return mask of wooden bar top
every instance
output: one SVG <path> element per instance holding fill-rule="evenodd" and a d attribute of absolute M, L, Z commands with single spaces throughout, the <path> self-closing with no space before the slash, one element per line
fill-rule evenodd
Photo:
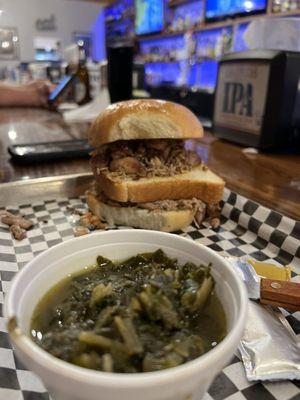
<path fill-rule="evenodd" d="M 217 139 L 210 133 L 206 132 L 204 138 L 195 144 L 197 151 L 212 170 L 221 176 L 226 182 L 227 187 L 247 197 L 296 220 L 300 220 L 300 155 L 269 153 L 250 153 L 243 147 Z M 11 162 L 7 149 L 9 144 L 31 143 L 84 138 L 87 126 L 83 124 L 69 126 L 65 124 L 60 114 L 44 110 L 37 109 L 1 108 L 0 113 L 0 182 L 6 182 L 41 177 L 77 173 L 85 173 L 90 171 L 88 159 L 79 159 L 41 163 L 25 166 L 17 165 Z"/>

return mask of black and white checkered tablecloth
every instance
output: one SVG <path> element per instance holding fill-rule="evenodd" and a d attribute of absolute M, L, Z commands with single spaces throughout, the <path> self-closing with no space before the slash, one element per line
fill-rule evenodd
<path fill-rule="evenodd" d="M 6 227 L 0 224 L 0 380 L 0 400 L 35 400 L 50 399 L 39 379 L 19 362 L 12 349 L 8 338 L 5 319 L 3 315 L 3 303 L 5 294 L 9 289 L 11 280 L 17 271 L 36 255 L 54 245 L 73 237 L 73 228 L 79 218 L 68 212 L 67 205 L 80 209 L 86 209 L 84 198 L 68 198 L 21 205 L 17 208 L 6 207 L 9 212 L 21 214 L 33 220 L 35 225 L 28 233 L 27 238 L 20 242 L 13 240 Z M 203 244 L 225 256 L 251 257 L 257 260 L 274 260 L 284 265 L 291 264 L 293 271 L 293 280 L 300 282 L 300 223 L 283 216 L 226 189 L 223 197 L 222 224 L 220 228 L 216 230 L 205 227 L 199 230 L 193 225 L 177 233 Z M 216 379 L 203 400 L 300 400 L 300 381 L 270 382 L 248 382 L 246 378 L 242 363 L 236 356 Z M 296 333 L 300 333 L 300 311 L 292 314 L 287 313 L 286 317 Z"/>

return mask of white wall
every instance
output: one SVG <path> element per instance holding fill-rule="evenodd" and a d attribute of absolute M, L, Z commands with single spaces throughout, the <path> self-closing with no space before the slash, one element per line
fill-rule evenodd
<path fill-rule="evenodd" d="M 100 42 L 100 55 L 101 53 L 101 47 L 104 46 L 103 27 L 98 24 L 103 24 L 102 18 L 99 23 L 99 15 L 103 14 L 99 5 L 93 3 L 70 0 L 0 0 L 0 9 L 4 10 L 0 17 L 0 27 L 16 27 L 18 30 L 20 50 L 20 61 L 30 61 L 34 60 L 34 54 L 33 37 L 39 37 L 46 36 L 60 39 L 63 48 L 71 43 L 72 39 L 72 35 L 74 31 L 94 31 L 94 38 L 97 42 L 97 49 Z M 53 31 L 43 32 L 36 30 L 35 24 L 37 19 L 44 19 L 49 18 L 51 14 L 55 14 L 57 30 Z M 4 61 L 0 60 L 0 65 L 4 65 Z M 101 55 L 95 58 L 101 58 Z M 96 27 L 96 20 L 98 22 Z"/>

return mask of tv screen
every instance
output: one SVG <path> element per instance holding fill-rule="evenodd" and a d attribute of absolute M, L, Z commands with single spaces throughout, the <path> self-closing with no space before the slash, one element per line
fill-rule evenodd
<path fill-rule="evenodd" d="M 136 14 L 135 21 L 135 31 L 137 35 L 141 35 L 149 33 L 158 32 L 162 30 L 164 25 L 164 0 L 135 0 L 135 10 Z"/>
<path fill-rule="evenodd" d="M 206 5 L 205 19 L 211 21 L 216 20 L 223 19 L 227 17 L 238 15 L 242 15 L 255 13 L 262 12 L 266 9 L 267 0 L 207 0 Z"/>

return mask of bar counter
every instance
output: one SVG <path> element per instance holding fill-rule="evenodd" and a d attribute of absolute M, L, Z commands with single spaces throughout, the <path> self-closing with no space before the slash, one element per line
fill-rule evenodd
<path fill-rule="evenodd" d="M 245 151 L 245 148 L 216 138 L 209 132 L 205 132 L 205 136 L 196 144 L 197 151 L 212 170 L 218 174 L 226 181 L 227 187 L 246 197 L 294 219 L 300 220 L 300 155 L 282 154 L 253 153 Z M 60 114 L 41 109 L 1 108 L 0 113 L 0 182 L 8 182 L 41 177 L 80 173 L 85 173 L 90 171 L 88 159 L 79 159 L 41 163 L 25 166 L 18 165 L 11 162 L 7 149 L 10 144 L 30 143 L 85 138 L 86 124 L 67 126 L 63 120 Z"/>

